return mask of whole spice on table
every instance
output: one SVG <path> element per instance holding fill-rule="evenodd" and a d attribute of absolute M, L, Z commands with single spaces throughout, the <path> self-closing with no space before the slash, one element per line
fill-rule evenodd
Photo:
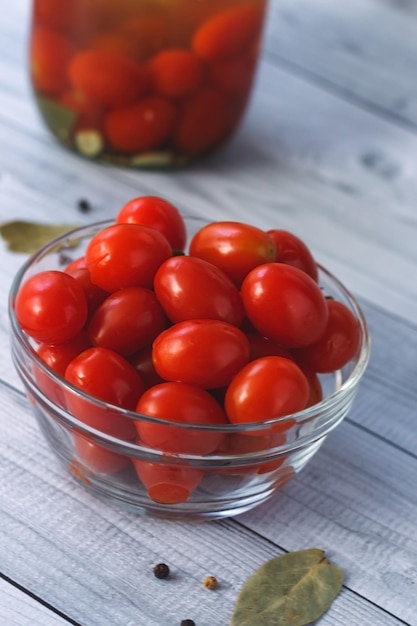
<path fill-rule="evenodd" d="M 217 579 L 213 576 L 209 575 L 211 576 L 207 576 L 203 581 L 203 585 L 208 589 L 213 590 L 217 588 L 218 587 L 218 583 Z"/>
<path fill-rule="evenodd" d="M 80 212 L 84 213 L 88 213 L 91 209 L 91 205 L 89 201 L 83 198 L 78 201 L 78 208 Z"/>
<path fill-rule="evenodd" d="M 184 619 L 183 621 L 182 619 L 180 626 L 196 626 L 194 621 L 191 619 Z"/>
<path fill-rule="evenodd" d="M 163 579 L 167 578 L 170 572 L 169 566 L 167 564 L 163 563 L 159 563 L 153 567 L 153 572 L 155 576 L 155 577 L 159 579 Z"/>

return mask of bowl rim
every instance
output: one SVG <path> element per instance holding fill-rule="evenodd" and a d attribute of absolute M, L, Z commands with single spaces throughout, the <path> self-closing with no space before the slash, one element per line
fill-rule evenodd
<path fill-rule="evenodd" d="M 73 394 L 81 397 L 100 409 L 115 412 L 134 421 L 144 421 L 154 424 L 201 432 L 246 433 L 253 433 L 290 420 L 300 425 L 332 410 L 352 392 L 364 374 L 370 358 L 371 340 L 368 324 L 359 302 L 338 278 L 318 262 L 319 276 L 323 275 L 337 289 L 342 293 L 359 322 L 361 334 L 361 344 L 356 363 L 344 382 L 335 390 L 319 402 L 298 412 L 263 421 L 234 424 L 207 425 L 203 424 L 186 424 L 161 417 L 154 417 L 127 410 L 98 399 L 71 384 L 42 361 L 30 343 L 30 339 L 19 326 L 14 310 L 14 304 L 17 293 L 26 275 L 34 264 L 50 254 L 74 248 L 69 243 L 75 238 L 80 241 L 90 237 L 104 228 L 116 223 L 114 219 L 106 219 L 75 228 L 46 243 L 28 257 L 18 270 L 9 288 L 8 312 L 12 335 L 11 340 L 15 339 L 26 356 L 54 382 Z M 46 404 L 60 414 L 67 413 L 67 422 L 86 434 L 103 437 L 106 441 L 127 444 L 131 443 L 100 431 L 79 420 L 65 409 L 46 396 L 40 389 L 36 388 Z M 208 223 L 205 219 L 199 216 L 190 216 L 183 214 L 185 220 L 194 220 Z"/>

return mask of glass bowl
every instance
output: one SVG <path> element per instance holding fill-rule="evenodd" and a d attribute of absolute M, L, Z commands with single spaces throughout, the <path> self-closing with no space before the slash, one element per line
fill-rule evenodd
<path fill-rule="evenodd" d="M 234 516 L 250 509 L 270 498 L 304 468 L 319 449 L 329 433 L 338 426 L 350 410 L 369 359 L 370 341 L 366 321 L 357 301 L 331 273 L 319 266 L 319 283 L 325 295 L 342 301 L 359 320 L 361 340 L 357 355 L 343 368 L 333 373 L 319 376 L 323 391 L 323 400 L 300 412 L 265 422 L 238 425 L 204 426 L 200 425 L 188 426 L 127 411 L 102 402 L 72 386 L 50 368 L 37 356 L 35 343 L 21 329 L 14 313 L 14 302 L 21 284 L 31 276 L 43 270 L 62 269 L 69 259 L 81 256 L 92 236 L 113 222 L 107 221 L 93 224 L 73 231 L 52 241 L 30 257 L 17 274 L 11 288 L 9 304 L 12 359 L 25 388 L 32 409 L 41 430 L 50 447 L 69 474 L 92 494 L 141 514 L 169 519 L 202 520 Z M 80 400 L 90 411 L 101 411 L 131 422 L 141 420 L 193 437 L 218 437 L 219 444 L 214 452 L 207 454 L 169 454 L 149 447 L 136 440 L 120 439 L 90 427 L 68 409 Z M 202 224 L 200 219 L 185 218 L 188 231 L 191 236 Z"/>

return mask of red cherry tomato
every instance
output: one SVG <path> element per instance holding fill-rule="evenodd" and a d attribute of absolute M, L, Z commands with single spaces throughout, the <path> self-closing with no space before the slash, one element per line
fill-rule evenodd
<path fill-rule="evenodd" d="M 108 348 L 125 356 L 133 354 L 151 343 L 167 325 L 167 319 L 153 291 L 143 287 L 127 287 L 120 289 L 109 295 L 96 310 L 88 326 L 88 333 L 92 343 L 97 346 Z"/>
<path fill-rule="evenodd" d="M 93 347 L 83 352 L 70 362 L 65 371 L 65 377 L 67 381 L 84 392 L 102 401 L 123 409 L 134 410 L 140 396 L 144 389 L 143 383 L 136 369 L 120 355 L 108 349 L 99 347 Z M 66 400 L 68 408 L 77 419 L 94 428 L 115 437 L 128 440 L 137 436 L 133 421 L 124 416 L 115 409 L 98 407 L 80 395 L 67 391 Z"/>
<path fill-rule="evenodd" d="M 140 375 L 144 383 L 146 389 L 158 384 L 165 382 L 157 373 L 155 369 L 152 357 L 152 345 L 149 345 L 129 357 L 129 362 L 133 365 Z"/>
<path fill-rule="evenodd" d="M 170 320 L 174 323 L 195 318 L 217 319 L 239 326 L 243 318 L 243 306 L 240 294 L 237 288 L 230 280 L 224 272 L 214 265 L 197 257 L 177 256 L 166 260 L 157 271 L 154 281 L 154 289 L 157 297 Z M 196 288 L 197 284 L 199 289 L 198 295 L 196 295 Z"/>
<path fill-rule="evenodd" d="M 127 33 L 115 32 L 99 32 L 94 34 L 89 41 L 89 49 L 102 50 L 113 53 L 139 61 L 141 54 L 141 43 Z"/>
<path fill-rule="evenodd" d="M 178 209 L 172 204 L 162 198 L 151 196 L 141 196 L 131 200 L 124 205 L 116 217 L 116 223 L 135 223 L 154 228 L 164 234 L 171 246 L 175 250 L 183 250 L 186 243 L 186 228 L 185 223 Z"/>
<path fill-rule="evenodd" d="M 140 286 L 152 287 L 154 276 L 160 264 L 171 256 L 172 250 L 165 236 L 156 230 L 140 224 L 116 224 L 99 231 L 91 240 L 86 251 L 86 262 L 93 282 L 105 291 L 112 292 L 124 287 Z"/>
<path fill-rule="evenodd" d="M 171 40 L 172 28 L 167 19 L 165 12 L 153 14 L 147 11 L 140 11 L 138 15 L 137 11 L 130 17 L 124 20 L 119 26 L 119 32 L 123 38 L 134 42 L 137 48 L 136 57 L 141 61 L 148 61 L 153 55 L 169 45 Z"/>
<path fill-rule="evenodd" d="M 107 109 L 112 109 L 133 104 L 146 90 L 148 86 L 148 77 L 145 69 L 128 57 L 121 54 L 105 50 L 95 49 L 78 51 L 72 58 L 68 68 L 68 73 L 72 86 L 92 102 Z"/>
<path fill-rule="evenodd" d="M 16 316 L 21 328 L 37 341 L 49 343 L 61 343 L 71 340 L 82 330 L 87 318 L 87 303 L 84 290 L 74 278 L 66 273 L 55 270 L 47 270 L 30 277 L 20 288 L 16 296 L 15 307 Z"/>
<path fill-rule="evenodd" d="M 223 140 L 231 129 L 232 118 L 230 104 L 227 97 L 218 90 L 211 87 L 204 87 L 184 100 L 181 104 L 179 112 L 179 118 L 173 136 L 173 140 L 177 148 L 186 154 L 197 155 L 209 150 Z"/>
<path fill-rule="evenodd" d="M 99 305 L 106 299 L 109 294 L 91 281 L 91 276 L 89 271 L 86 266 L 85 268 L 79 267 L 73 267 L 64 271 L 70 275 L 80 284 L 84 291 L 86 296 L 89 318 L 93 314 Z"/>
<path fill-rule="evenodd" d="M 91 346 L 91 343 L 86 332 L 82 332 L 73 339 L 63 343 L 57 344 L 53 344 L 43 343 L 38 346 L 37 353 L 44 363 L 58 374 L 64 376 L 67 365 L 79 354 Z"/>
<path fill-rule="evenodd" d="M 142 99 L 135 104 L 110 111 L 105 120 L 105 134 L 111 146 L 117 150 L 132 154 L 153 149 L 165 142 L 173 131 L 177 115 L 175 106 L 167 99 L 161 97 L 151 96 Z"/>
<path fill-rule="evenodd" d="M 326 327 L 328 316 L 328 308 L 327 303 L 317 283 L 303 271 L 290 265 L 279 263 L 267 263 L 259 266 L 250 272 L 243 282 L 241 292 L 246 313 L 250 321 L 260 333 L 290 348 L 303 347 L 312 343 L 320 337 Z"/>
<path fill-rule="evenodd" d="M 292 359 L 293 358 L 289 350 L 277 342 L 269 339 L 254 331 L 246 333 L 250 346 L 250 361 L 265 356 L 280 356 Z"/>
<path fill-rule="evenodd" d="M 319 378 L 315 372 L 310 372 L 303 369 L 303 372 L 305 375 L 309 384 L 309 396 L 306 407 L 310 407 L 315 405 L 323 400 L 323 391 L 321 383 Z"/>
<path fill-rule="evenodd" d="M 241 56 L 223 61 L 210 63 L 209 70 L 210 79 L 217 88 L 224 93 L 233 98 L 245 101 L 251 87 L 254 75 L 256 64 L 256 55 L 250 54 L 245 56 Z"/>
<path fill-rule="evenodd" d="M 272 448 L 285 444 L 287 438 L 285 433 L 273 433 L 270 431 L 262 436 L 255 433 L 251 437 L 243 433 L 232 433 L 228 434 L 227 438 L 218 451 L 219 454 L 245 456 L 254 455 L 257 453 L 265 453 L 270 452 Z M 254 456 L 252 462 L 248 464 L 232 466 L 232 467 L 225 466 L 218 470 L 221 474 L 255 475 L 261 474 L 275 470 L 283 464 L 286 458 L 285 456 L 281 456 L 273 460 L 262 462 L 256 461 L 256 457 Z"/>
<path fill-rule="evenodd" d="M 182 49 L 167 49 L 161 51 L 152 58 L 148 65 L 150 71 L 153 89 L 156 93 L 169 98 L 183 98 L 197 91 L 202 84 L 204 79 L 204 66 L 200 59 L 191 51 Z"/>
<path fill-rule="evenodd" d="M 139 414 L 162 418 L 167 421 L 178 422 L 184 425 L 209 425 L 217 427 L 228 423 L 225 414 L 214 398 L 206 391 L 198 387 L 182 383 L 167 382 L 155 386 L 145 391 L 138 401 L 136 409 Z M 138 419 L 135 423 L 140 440 L 148 446 L 173 454 L 195 454 L 202 455 L 212 453 L 222 442 L 225 435 L 218 430 L 204 432 L 170 424 L 158 424 Z"/>
<path fill-rule="evenodd" d="M 69 262 L 65 267 L 63 271 L 67 273 L 71 274 L 73 270 L 83 269 L 87 267 L 86 263 L 85 256 L 83 256 L 75 259 Z"/>
<path fill-rule="evenodd" d="M 249 343 L 243 332 L 235 326 L 218 320 L 194 319 L 178 323 L 162 332 L 153 343 L 153 357 L 155 368 L 159 375 L 166 380 L 181 382 L 199 386 L 207 389 L 221 387 L 227 385 L 233 377 L 249 360 Z"/>
<path fill-rule="evenodd" d="M 276 257 L 276 262 L 286 263 L 302 270 L 312 277 L 318 283 L 318 269 L 316 263 L 310 250 L 302 240 L 292 233 L 284 230 L 277 229 L 273 229 L 266 232 L 271 236 L 275 243 L 277 252 Z"/>
<path fill-rule="evenodd" d="M 68 78 L 66 69 L 73 53 L 73 46 L 69 39 L 63 35 L 51 29 L 42 27 L 37 27 L 32 34 L 30 44 L 30 65 L 32 78 L 35 88 L 44 94 L 50 96 L 58 96 L 68 85 Z"/>
<path fill-rule="evenodd" d="M 249 3 L 245 5 L 229 8 L 209 18 L 198 28 L 193 37 L 192 43 L 194 51 L 202 58 L 209 61 L 214 61 L 236 57 L 246 52 L 260 38 L 263 21 L 263 10 L 261 6 Z"/>
<path fill-rule="evenodd" d="M 212 263 L 224 271 L 234 283 L 239 286 L 249 271 L 261 264 L 275 260 L 276 252 L 275 245 L 271 237 L 265 232 L 253 226 L 237 222 L 220 221 L 211 223 L 203 227 L 195 234 L 190 243 L 190 255 L 198 257 Z"/>
<path fill-rule="evenodd" d="M 345 365 L 357 354 L 360 343 L 360 326 L 358 320 L 348 308 L 341 302 L 330 299 L 327 302 L 329 313 L 328 321 L 325 330 L 316 342 L 306 347 L 295 352 L 296 360 L 300 362 L 301 366 L 316 372 L 325 373 L 336 371 Z"/>
<path fill-rule="evenodd" d="M 285 416 L 303 410 L 306 406 L 309 394 L 309 387 L 307 379 L 299 367 L 292 361 L 286 358 L 277 356 L 271 356 L 260 358 L 247 364 L 234 378 L 228 387 L 225 398 L 225 407 L 227 416 L 232 423 L 240 424 L 263 421 Z M 291 419 L 273 426 L 275 432 L 288 429 L 295 421 Z"/>
<path fill-rule="evenodd" d="M 170 465 L 162 463 L 153 463 L 133 458 L 132 460 L 139 478 L 147 490 L 147 494 L 150 499 L 161 504 L 176 504 L 187 501 L 202 479 L 203 472 L 197 468 L 190 467 L 183 465 Z"/>
<path fill-rule="evenodd" d="M 56 373 L 63 377 L 67 366 L 75 357 L 87 348 L 91 347 L 91 343 L 88 338 L 86 332 L 82 332 L 73 339 L 67 342 L 59 344 L 47 344 L 43 343 L 38 346 L 37 353 L 43 362 Z M 37 366 L 34 371 L 37 384 L 40 389 L 47 397 L 61 406 L 65 406 L 64 392 L 62 386 L 45 373 Z"/>
<path fill-rule="evenodd" d="M 125 469 L 130 465 L 130 459 L 127 457 L 102 446 L 94 441 L 90 438 L 79 433 L 74 433 L 74 444 L 77 455 L 80 461 L 93 471 L 103 474 L 111 474 L 116 473 Z"/>
<path fill-rule="evenodd" d="M 66 0 L 34 0 L 33 5 L 33 15 L 34 23 L 38 23 L 56 30 L 65 32 L 70 29 L 74 19 L 76 19 L 76 11 L 79 10 L 79 0 L 75 0 L 70 3 Z"/>

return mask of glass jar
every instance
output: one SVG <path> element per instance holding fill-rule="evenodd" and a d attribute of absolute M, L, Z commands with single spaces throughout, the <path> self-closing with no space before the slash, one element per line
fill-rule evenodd
<path fill-rule="evenodd" d="M 47 126 L 61 143 L 83 156 L 115 164 L 136 167 L 167 167 L 184 165 L 219 146 L 232 134 L 241 119 L 249 98 L 257 63 L 267 0 L 34 0 L 30 48 L 30 73 L 37 103 Z"/>

